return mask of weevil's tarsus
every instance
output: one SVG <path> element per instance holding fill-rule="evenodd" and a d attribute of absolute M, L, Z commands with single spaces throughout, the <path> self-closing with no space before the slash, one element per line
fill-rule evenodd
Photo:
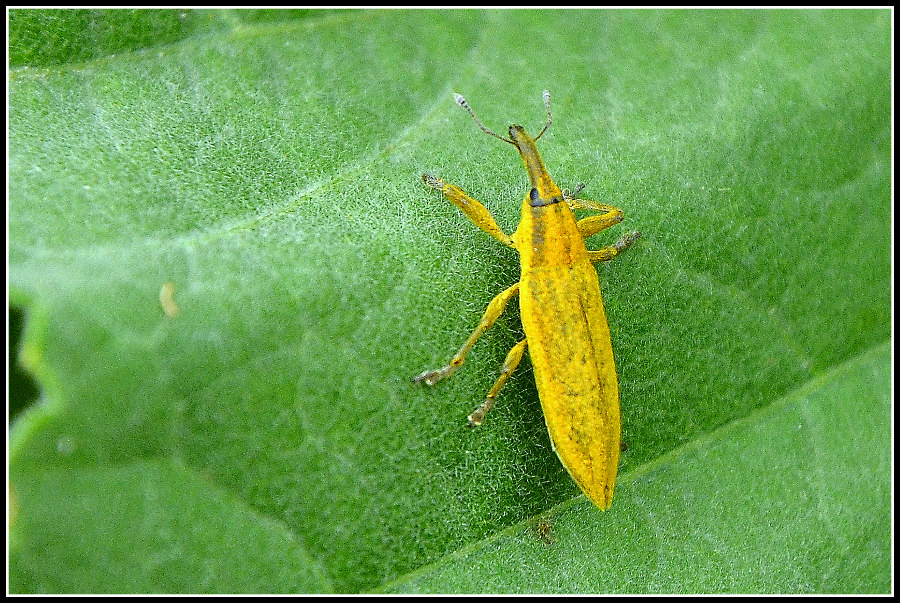
<path fill-rule="evenodd" d="M 458 368 L 462 363 L 461 361 L 455 365 L 452 363 L 439 369 L 427 370 L 413 378 L 413 382 L 423 382 L 431 387 L 439 381 L 451 376 Z"/>
<path fill-rule="evenodd" d="M 481 425 L 485 416 L 493 406 L 495 398 L 489 396 L 482 405 L 481 405 L 467 417 L 469 427 L 477 427 Z"/>
<path fill-rule="evenodd" d="M 604 261 L 609 261 L 616 257 L 620 252 L 629 247 L 642 235 L 639 231 L 634 231 L 626 234 L 621 237 L 619 241 L 612 245 L 604 247 L 596 251 L 588 250 L 588 258 L 592 263 L 596 263 Z"/>
<path fill-rule="evenodd" d="M 585 187 L 584 183 L 579 183 L 575 188 L 575 190 L 570 192 L 568 189 L 563 189 L 562 194 L 563 194 L 563 198 L 566 202 L 576 199 L 577 196 Z"/>

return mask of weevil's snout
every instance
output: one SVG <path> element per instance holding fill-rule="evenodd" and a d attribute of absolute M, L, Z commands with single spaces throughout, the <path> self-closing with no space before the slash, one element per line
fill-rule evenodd
<path fill-rule="evenodd" d="M 514 143 L 518 143 L 525 139 L 530 139 L 530 137 L 522 126 L 513 124 L 509 126 L 509 130 L 508 130 L 510 138 Z"/>
<path fill-rule="evenodd" d="M 510 126 L 508 131 L 510 136 L 509 141 L 517 147 L 522 153 L 536 153 L 535 139 L 521 126 L 515 124 Z"/>

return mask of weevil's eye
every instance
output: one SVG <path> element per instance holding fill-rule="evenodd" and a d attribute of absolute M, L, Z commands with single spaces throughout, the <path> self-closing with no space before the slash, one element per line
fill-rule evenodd
<path fill-rule="evenodd" d="M 540 196 L 538 191 L 535 187 L 530 190 L 530 198 L 533 203 L 538 201 L 540 200 Z"/>

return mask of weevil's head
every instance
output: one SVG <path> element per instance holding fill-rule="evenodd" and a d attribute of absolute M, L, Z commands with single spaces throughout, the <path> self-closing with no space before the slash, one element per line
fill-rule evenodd
<path fill-rule="evenodd" d="M 536 139 L 532 137 L 528 133 L 522 126 L 513 124 L 509 126 L 509 138 L 507 141 L 516 146 L 523 158 L 531 156 L 537 155 Z M 526 166 L 530 162 L 526 160 Z"/>
<path fill-rule="evenodd" d="M 509 127 L 509 141 L 521 149 L 524 146 L 534 146 L 534 144 L 537 139 L 532 137 L 523 127 L 516 124 L 514 124 Z"/>
<path fill-rule="evenodd" d="M 521 142 L 528 141 L 533 143 L 535 139 L 532 138 L 522 126 L 514 124 L 509 126 L 509 130 L 510 141 L 511 141 L 518 146 Z"/>

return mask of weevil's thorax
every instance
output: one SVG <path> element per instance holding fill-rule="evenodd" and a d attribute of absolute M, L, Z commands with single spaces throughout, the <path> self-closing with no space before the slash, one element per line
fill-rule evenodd
<path fill-rule="evenodd" d="M 529 176 L 531 187 L 530 193 L 526 196 L 525 203 L 534 206 L 540 206 L 554 204 L 562 201 L 562 193 L 550 176 L 536 147 L 536 141 L 525 130 L 522 126 L 512 124 L 509 128 L 510 139 L 517 148 L 524 163 Z"/>

